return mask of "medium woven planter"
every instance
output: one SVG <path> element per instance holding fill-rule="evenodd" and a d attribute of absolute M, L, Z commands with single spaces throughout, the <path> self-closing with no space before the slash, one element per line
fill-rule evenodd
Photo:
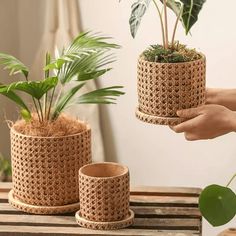
<path fill-rule="evenodd" d="M 17 208 L 27 212 L 43 214 L 50 214 L 77 210 L 79 205 L 79 193 L 78 172 L 81 167 L 91 162 L 91 131 L 89 127 L 84 131 L 78 134 L 60 137 L 39 137 L 23 135 L 15 131 L 13 126 L 11 130 L 11 152 L 12 160 L 13 182 L 13 188 L 9 196 L 10 203 Z"/>
<path fill-rule="evenodd" d="M 130 185 L 129 182 L 129 172 L 127 167 L 114 163 L 104 162 L 106 163 L 100 163 L 87 165 L 81 168 L 79 172 L 80 196 L 80 211 L 76 215 L 77 222 L 84 227 L 95 229 L 117 229 L 126 227 L 133 223 L 134 214 L 129 208 Z"/>
<path fill-rule="evenodd" d="M 138 61 L 138 101 L 139 105 L 136 111 L 136 117 L 144 122 L 163 125 L 175 125 L 182 122 L 183 119 L 178 118 L 176 114 L 177 110 L 197 107 L 205 103 L 205 84 L 206 62 L 205 56 L 203 54 L 200 59 L 195 61 L 180 63 L 159 63 L 146 61 L 142 55 Z"/>

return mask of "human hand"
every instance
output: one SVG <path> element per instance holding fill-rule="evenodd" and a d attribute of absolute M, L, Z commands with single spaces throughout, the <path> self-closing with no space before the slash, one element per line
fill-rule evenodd
<path fill-rule="evenodd" d="M 230 110 L 223 106 L 219 105 L 205 105 L 200 107 L 183 110 L 177 112 L 177 115 L 182 118 L 190 119 L 178 125 L 171 127 L 176 133 L 184 133 L 187 140 L 190 141 L 205 139 L 212 139 L 217 137 L 231 132 L 236 131 L 236 113 Z"/>
<path fill-rule="evenodd" d="M 231 110 L 236 111 L 236 89 L 230 89 L 212 88 L 207 88 L 206 93 L 206 104 L 216 104 L 224 106 Z"/>

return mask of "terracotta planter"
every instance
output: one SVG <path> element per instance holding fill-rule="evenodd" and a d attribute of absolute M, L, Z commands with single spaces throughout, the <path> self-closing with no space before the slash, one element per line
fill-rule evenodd
<path fill-rule="evenodd" d="M 32 213 L 49 214 L 76 210 L 73 207 L 78 209 L 79 195 L 79 185 L 77 176 L 80 168 L 85 165 L 91 162 L 91 131 L 88 126 L 86 131 L 73 135 L 61 137 L 38 137 L 22 135 L 14 130 L 14 128 L 11 129 L 11 150 L 12 162 L 13 184 L 13 188 L 9 199 L 13 206 Z M 42 210 L 42 206 L 46 208 L 46 210 Z M 19 206 L 21 202 L 24 207 Z"/>
<path fill-rule="evenodd" d="M 156 63 L 147 61 L 141 56 L 138 61 L 138 102 L 139 104 L 136 113 L 137 118 L 145 122 L 149 123 L 165 125 L 175 125 L 183 121 L 177 117 L 176 112 L 178 110 L 197 107 L 205 103 L 205 84 L 206 62 L 204 55 L 203 54 L 201 59 L 194 61 L 182 63 Z"/>
<path fill-rule="evenodd" d="M 127 167 L 114 163 L 110 163 L 101 163 L 86 165 L 79 170 L 80 198 L 80 211 L 78 212 L 76 217 L 79 224 L 84 227 L 96 229 L 112 229 L 123 228 L 133 223 L 133 213 L 129 209 L 129 199 L 130 193 L 129 176 L 129 172 Z"/>

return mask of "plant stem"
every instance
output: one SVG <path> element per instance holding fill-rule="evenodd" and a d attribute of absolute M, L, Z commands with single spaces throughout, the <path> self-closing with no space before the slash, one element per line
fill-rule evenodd
<path fill-rule="evenodd" d="M 174 44 L 176 31 L 177 29 L 178 23 L 182 14 L 183 8 L 182 6 L 180 10 L 180 11 L 176 20 L 173 32 L 171 44 L 171 45 L 173 49 Z"/>
<path fill-rule="evenodd" d="M 47 118 L 47 107 L 48 93 L 46 92 L 44 99 L 44 116 L 46 120 Z M 46 65 L 50 64 L 51 60 L 50 54 L 48 53 L 46 53 L 46 61 L 45 65 L 48 66 Z M 45 73 L 45 79 L 49 77 L 49 70 L 46 70 Z"/>
<path fill-rule="evenodd" d="M 164 16 L 165 30 L 165 46 L 164 44 L 165 49 L 168 49 L 168 27 L 167 12 L 167 0 L 163 0 L 164 12 Z"/>
<path fill-rule="evenodd" d="M 49 115 L 50 117 L 51 110 L 53 99 L 55 92 L 55 88 L 54 86 L 53 90 L 50 101 L 48 112 L 47 116 L 47 120 L 49 120 Z"/>
<path fill-rule="evenodd" d="M 35 100 L 32 96 L 33 101 L 37 114 L 40 124 L 42 122 L 40 116 L 37 105 L 36 104 Z"/>
<path fill-rule="evenodd" d="M 156 8 L 158 12 L 160 19 L 162 33 L 163 45 L 164 47 L 165 45 L 165 36 L 164 29 L 164 25 L 162 17 L 162 15 L 158 6 L 155 0 L 152 0 L 155 5 Z"/>
<path fill-rule="evenodd" d="M 31 96 L 34 104 L 34 106 L 36 110 L 37 115 L 40 123 L 41 122 L 43 121 L 41 120 L 38 108 L 36 104 L 36 102 L 33 96 Z M 28 77 L 29 76 L 25 76 L 26 81 L 29 82 Z"/>
<path fill-rule="evenodd" d="M 236 176 L 236 174 L 234 174 L 232 178 L 230 180 L 226 186 L 227 187 L 230 185 L 235 178 Z"/>
<path fill-rule="evenodd" d="M 37 99 L 40 110 L 41 117 L 42 121 L 44 120 L 42 107 L 39 99 L 38 101 Z"/>

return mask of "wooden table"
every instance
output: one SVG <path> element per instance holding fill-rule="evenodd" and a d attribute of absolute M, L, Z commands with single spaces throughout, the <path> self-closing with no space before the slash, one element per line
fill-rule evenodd
<path fill-rule="evenodd" d="M 85 229 L 78 226 L 75 221 L 74 214 L 58 215 L 44 216 L 46 215 L 32 215 L 13 209 L 8 203 L 7 196 L 11 187 L 11 183 L 0 183 L 0 236 L 19 236 L 17 235 L 26 236 L 51 235 L 56 236 L 61 235 L 65 236 L 76 235 L 88 235 L 92 236 L 99 235 L 117 235 L 121 236 L 134 235 L 140 235 L 144 236 L 148 235 L 165 236 L 202 236 L 202 219 L 198 207 L 198 197 L 201 190 L 194 188 L 178 188 L 156 187 L 140 187 L 132 188 L 130 201 L 131 205 L 131 209 L 135 212 L 135 221 L 134 225 L 126 229 L 111 231 L 98 231 Z"/>

